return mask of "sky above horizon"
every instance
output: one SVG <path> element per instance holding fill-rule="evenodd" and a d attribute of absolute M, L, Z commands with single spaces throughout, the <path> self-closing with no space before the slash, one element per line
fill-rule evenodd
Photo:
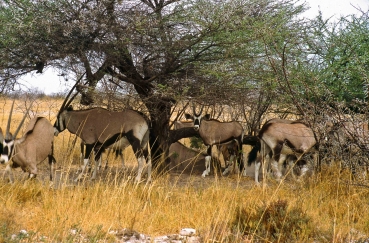
<path fill-rule="evenodd" d="M 337 19 L 341 16 L 345 16 L 351 14 L 360 14 L 359 9 L 365 12 L 369 9 L 369 0 L 305 0 L 311 8 L 303 15 L 312 18 L 318 15 L 319 10 L 323 13 L 323 18 L 327 18 L 332 17 L 333 19 Z M 55 72 L 50 68 L 45 70 L 43 74 L 36 74 L 34 72 L 25 76 L 19 80 L 21 85 L 21 89 L 25 91 L 30 89 L 33 90 L 38 90 L 47 94 L 62 92 L 74 85 L 73 82 L 65 82 L 63 78 L 59 77 L 56 72 Z M 299 1 L 303 3 L 303 0 Z"/>

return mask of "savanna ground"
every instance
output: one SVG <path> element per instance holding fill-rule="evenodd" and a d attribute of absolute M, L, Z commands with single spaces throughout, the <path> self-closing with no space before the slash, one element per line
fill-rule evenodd
<path fill-rule="evenodd" d="M 109 169 L 100 171 L 97 181 L 89 181 L 89 175 L 80 183 L 74 183 L 80 163 L 79 139 L 74 145 L 75 136 L 65 131 L 55 138 L 55 156 L 57 161 L 54 184 L 50 185 L 48 179 L 48 167 L 46 161 L 39 165 L 39 174 L 36 180 L 26 181 L 27 175 L 19 169 L 13 170 L 17 181 L 13 184 L 9 184 L 4 173 L 5 166 L 1 165 L 0 192 L 0 242 L 80 242 L 79 234 L 70 234 L 73 229 L 83 235 L 86 242 L 116 242 L 116 238 L 109 231 L 127 228 L 153 236 L 176 233 L 182 228 L 187 227 L 195 228 L 203 242 L 366 242 L 369 238 L 369 190 L 367 181 L 353 181 L 348 171 L 342 171 L 336 166 L 324 166 L 321 173 L 313 175 L 299 183 L 289 179 L 279 183 L 270 178 L 265 187 L 255 185 L 252 177 L 247 177 L 211 175 L 204 179 L 198 173 L 193 175 L 173 173 L 154 178 L 151 184 L 134 184 L 134 173 L 137 163 L 129 147 L 124 153 L 127 169 L 123 170 L 119 160 L 111 156 L 109 160 Z M 31 117 L 37 114 L 47 117 L 53 124 L 60 102 L 52 99 L 45 99 L 34 103 Z M 17 101 L 11 130 L 14 131 L 22 117 L 24 102 Z M 1 127 L 5 129 L 11 101 L 4 99 L 0 105 L 2 110 Z M 19 234 L 22 229 L 27 230 L 28 235 Z M 252 171 L 248 168 L 250 176 Z"/>

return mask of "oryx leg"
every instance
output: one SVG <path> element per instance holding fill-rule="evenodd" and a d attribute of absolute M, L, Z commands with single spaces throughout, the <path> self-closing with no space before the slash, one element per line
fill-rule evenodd
<path fill-rule="evenodd" d="M 243 164 L 242 175 L 244 177 L 248 176 L 247 175 L 247 166 L 246 157 L 243 151 L 241 151 L 241 156 L 240 154 L 241 158 L 241 163 Z"/>
<path fill-rule="evenodd" d="M 147 178 L 147 182 L 151 182 L 152 165 L 151 156 L 148 149 L 148 144 L 145 149 L 143 151 L 146 161 L 147 167 L 147 172 L 148 176 Z M 124 164 L 123 155 L 121 152 L 123 166 L 124 168 Z"/>
<path fill-rule="evenodd" d="M 231 172 L 235 169 L 235 165 L 234 160 L 236 156 L 232 154 L 229 159 L 230 160 L 226 162 L 229 162 L 225 164 L 228 165 L 224 171 L 223 171 L 222 175 L 226 175 Z"/>
<path fill-rule="evenodd" d="M 81 171 L 78 176 L 75 180 L 75 182 L 76 182 L 82 179 L 82 177 L 89 163 L 89 158 L 91 154 L 93 147 L 93 145 L 89 144 L 87 145 L 86 143 L 86 151 L 84 157 L 83 163 L 84 161 L 84 163 L 81 168 Z"/>
<path fill-rule="evenodd" d="M 263 182 L 266 180 L 267 176 L 267 169 L 270 163 L 271 151 L 270 147 L 263 141 L 261 141 L 261 152 L 260 150 L 261 156 L 260 161 L 256 160 L 255 165 L 255 180 L 256 184 L 259 184 L 259 170 L 261 166 L 262 168 L 262 172 Z"/>
<path fill-rule="evenodd" d="M 145 166 L 147 167 L 147 182 L 145 183 L 149 183 L 152 181 L 151 174 L 152 168 L 152 164 L 151 157 L 146 148 L 145 150 L 144 148 L 143 155 L 138 156 L 137 161 L 138 159 L 138 171 L 135 180 L 136 183 L 140 183 Z M 142 152 L 141 153 L 142 155 Z"/>
<path fill-rule="evenodd" d="M 106 162 L 104 167 L 105 171 L 108 167 L 109 157 L 111 153 L 111 150 L 112 152 L 113 148 L 108 148 L 108 150 L 106 154 Z M 102 164 L 102 160 L 101 158 L 100 161 L 99 167 L 101 168 Z M 102 156 L 100 157 L 102 158 Z"/>
<path fill-rule="evenodd" d="M 303 178 L 305 175 L 309 170 L 309 168 L 307 162 L 304 160 L 300 161 L 301 163 L 299 164 L 300 170 L 300 174 L 299 179 Z"/>
<path fill-rule="evenodd" d="M 212 150 L 212 146 L 208 146 L 207 152 L 207 156 L 205 158 L 205 169 L 203 173 L 202 172 L 202 177 L 205 177 L 210 174 L 211 168 L 210 169 L 211 165 L 211 158 Z"/>
<path fill-rule="evenodd" d="M 123 150 L 120 150 L 120 151 L 119 155 L 121 159 L 122 168 L 125 169 L 125 164 Z M 151 162 L 151 156 L 149 156 L 150 158 L 150 164 Z"/>
<path fill-rule="evenodd" d="M 253 179 L 255 179 L 255 183 L 258 184 L 259 184 L 259 171 L 261 166 L 262 158 L 260 155 L 259 158 L 258 156 L 255 162 L 255 176 L 254 174 L 255 178 Z"/>
<path fill-rule="evenodd" d="M 50 181 L 54 180 L 53 179 L 54 171 L 54 164 L 56 161 L 53 155 L 54 153 L 54 147 L 52 143 L 52 149 L 51 154 L 48 155 L 48 160 L 50 171 Z"/>
<path fill-rule="evenodd" d="M 146 163 L 147 161 L 148 167 L 148 181 L 151 180 L 151 169 L 152 165 L 151 162 L 151 158 L 146 161 L 145 157 L 149 158 L 147 149 L 148 149 L 145 144 L 143 149 L 142 147 L 141 149 L 141 144 L 140 140 L 134 137 L 129 140 L 131 144 L 133 150 L 138 162 L 138 171 L 135 180 L 136 183 L 140 183 L 141 182 L 142 174 Z"/>
<path fill-rule="evenodd" d="M 122 168 L 125 169 L 124 153 L 123 155 L 124 150 L 130 145 L 130 144 L 127 138 L 126 138 L 123 140 L 121 139 L 120 147 L 117 148 L 116 153 L 116 157 L 118 157 L 118 154 L 121 158 Z M 146 162 L 148 165 L 150 160 L 150 166 L 151 164 L 151 156 L 148 151 L 148 148 L 149 144 L 147 141 L 147 145 L 146 143 L 144 150 L 144 154 L 147 153 L 147 156 L 145 155 L 147 161 Z M 143 141 L 144 140 L 146 139 L 144 137 Z M 146 149 L 147 151 L 146 153 L 145 151 Z M 148 141 L 148 138 L 146 138 L 147 139 Z M 144 141 L 142 142 L 145 143 Z M 140 145 L 142 146 L 144 145 Z"/>
<path fill-rule="evenodd" d="M 275 177 L 277 181 L 280 181 L 282 176 L 282 170 L 283 164 L 286 159 L 287 155 L 283 154 L 279 154 L 279 159 L 278 156 L 273 156 L 273 159 L 271 163 L 271 167 L 274 173 Z"/>
<path fill-rule="evenodd" d="M 96 179 L 97 175 L 98 172 L 101 165 L 102 155 L 103 151 L 104 153 L 104 148 L 99 146 L 97 148 L 95 145 L 95 156 L 94 158 L 95 164 L 93 172 L 91 179 L 92 180 Z"/>
<path fill-rule="evenodd" d="M 295 174 L 295 169 L 294 169 L 296 164 L 298 163 L 297 158 L 295 155 L 288 155 L 286 158 L 286 173 L 291 173 L 292 176 L 294 180 L 297 180 L 297 178 Z"/>
<path fill-rule="evenodd" d="M 14 183 L 14 177 L 11 163 L 8 163 L 5 170 L 7 173 L 9 178 L 9 182 L 12 183 Z"/>

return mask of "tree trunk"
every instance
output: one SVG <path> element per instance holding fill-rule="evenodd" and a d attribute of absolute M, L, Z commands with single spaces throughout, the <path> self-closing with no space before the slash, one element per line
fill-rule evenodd
<path fill-rule="evenodd" d="M 153 163 L 153 167 L 160 173 L 165 172 L 168 167 L 170 163 L 169 152 L 169 127 L 171 111 L 172 104 L 172 100 L 167 100 L 161 97 L 157 97 L 154 95 L 143 101 L 145 104 L 149 111 L 151 120 L 150 133 L 150 140 L 151 152 Z"/>

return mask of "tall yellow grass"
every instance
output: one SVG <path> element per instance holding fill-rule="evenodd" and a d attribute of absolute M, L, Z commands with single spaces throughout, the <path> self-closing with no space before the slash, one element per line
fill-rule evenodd
<path fill-rule="evenodd" d="M 19 168 L 14 171 L 18 178 L 14 184 L 8 184 L 7 177 L 2 176 L 0 180 L 0 242 L 11 242 L 11 235 L 16 234 L 14 241 L 33 242 L 37 239 L 44 242 L 79 242 L 80 234 L 91 242 L 116 242 L 116 238 L 109 231 L 129 228 L 153 236 L 176 233 L 183 227 L 194 227 L 204 242 L 239 242 L 268 241 L 257 229 L 263 225 L 263 215 L 270 204 L 282 200 L 287 202 L 288 210 L 298 208 L 303 216 L 309 219 L 309 223 L 304 225 L 295 240 L 297 242 L 348 242 L 353 239 L 359 239 L 369 232 L 369 215 L 368 210 L 369 192 L 366 182 L 360 182 L 361 186 L 350 180 L 350 175 L 334 167 L 324 167 L 322 173 L 311 177 L 300 183 L 289 181 L 279 184 L 272 180 L 268 181 L 268 186 L 264 188 L 255 185 L 252 178 L 240 178 L 235 175 L 227 177 L 210 176 L 204 179 L 199 176 L 177 175 L 170 174 L 157 178 L 149 185 L 135 185 L 131 179 L 137 163 L 130 150 L 125 151 L 125 159 L 131 170 L 123 171 L 120 167 L 120 162 L 111 157 L 110 169 L 101 173 L 98 180 L 91 182 L 87 176 L 85 181 L 78 183 L 72 181 L 76 176 L 75 172 L 79 166 L 79 149 L 77 145 L 73 146 L 74 136 L 65 131 L 55 138 L 55 154 L 57 161 L 56 182 L 51 187 L 47 182 L 47 162 L 40 164 L 40 174 L 36 180 L 28 181 Z M 236 215 L 242 209 L 247 213 L 248 223 L 253 230 L 246 232 L 237 231 Z M 303 217 L 298 215 L 297 219 L 285 218 L 281 219 L 286 227 L 301 223 L 298 219 Z M 39 102 L 39 111 L 46 111 L 51 103 L 60 101 L 44 100 Z M 6 126 L 7 113 L 11 103 L 8 100 L 3 111 L 2 129 Z M 13 127 L 21 118 L 21 112 L 15 112 Z M 27 230 L 28 236 L 19 235 L 21 229 Z M 70 230 L 76 230 L 79 234 L 72 234 Z M 2 166 L 0 175 L 4 174 L 4 166 Z M 50 121 L 55 116 L 50 113 Z"/>

